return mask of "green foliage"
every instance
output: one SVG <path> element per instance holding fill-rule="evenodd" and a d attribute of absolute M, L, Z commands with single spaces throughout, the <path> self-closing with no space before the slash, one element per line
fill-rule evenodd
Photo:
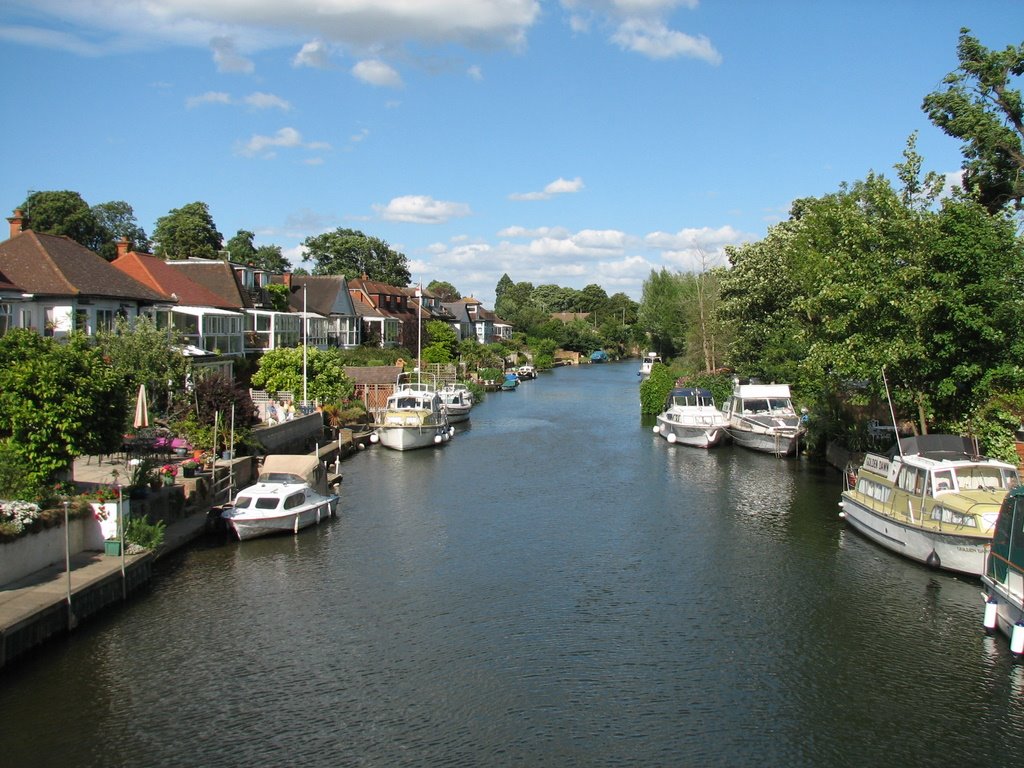
<path fill-rule="evenodd" d="M 640 383 L 640 395 L 641 413 L 647 415 L 655 415 L 662 412 L 669 393 L 675 384 L 676 377 L 670 368 L 660 363 L 655 363 L 649 377 Z"/>
<path fill-rule="evenodd" d="M 126 542 L 146 550 L 155 550 L 163 543 L 166 531 L 166 526 L 163 520 L 151 523 L 144 517 L 129 516 L 124 536 Z"/>
<path fill-rule="evenodd" d="M 40 497 L 44 492 L 44 488 L 37 477 L 25 471 L 24 460 L 20 451 L 10 438 L 2 438 L 0 442 L 0 499 L 13 499 L 34 500 Z"/>
<path fill-rule="evenodd" d="M 287 285 L 274 283 L 266 286 L 274 310 L 280 312 L 287 312 L 289 308 L 289 300 L 291 291 Z"/>
<path fill-rule="evenodd" d="M 341 351 L 335 348 L 321 350 L 308 346 L 306 354 L 306 389 L 310 400 L 315 400 L 325 404 L 330 403 L 341 404 L 350 399 L 355 388 L 344 372 L 344 357 Z M 301 347 L 269 350 L 260 358 L 258 369 L 252 378 L 253 386 L 275 393 L 284 391 L 292 392 L 296 399 L 301 398 L 303 390 L 303 351 Z"/>
<path fill-rule="evenodd" d="M 157 220 L 152 237 L 156 242 L 155 255 L 170 260 L 185 259 L 194 257 L 211 259 L 217 258 L 222 247 L 223 237 L 217 230 L 206 203 L 197 201 L 173 210 Z"/>
<path fill-rule="evenodd" d="M 686 332 L 683 281 L 682 276 L 671 273 L 663 267 L 660 271 L 652 271 L 643 285 L 642 298 L 638 314 L 639 322 L 650 336 L 652 348 L 667 357 L 674 356 L 684 349 Z"/>
<path fill-rule="evenodd" d="M 64 235 L 97 253 L 107 237 L 93 211 L 78 192 L 64 190 L 62 191 L 40 191 L 31 193 L 19 207 L 29 219 L 28 227 L 37 232 L 56 235 Z"/>
<path fill-rule="evenodd" d="M 0 438 L 9 438 L 31 483 L 42 485 L 50 483 L 59 472 L 67 470 L 76 456 L 111 452 L 120 446 L 127 405 L 123 380 L 81 334 L 73 333 L 62 343 L 27 330 L 15 329 L 0 338 Z"/>
<path fill-rule="evenodd" d="M 477 374 L 480 381 L 501 381 L 503 378 L 503 370 L 499 368 L 486 367 L 478 370 Z"/>
<path fill-rule="evenodd" d="M 363 272 L 372 280 L 398 287 L 405 287 L 411 282 L 406 255 L 394 250 L 384 241 L 375 237 L 370 237 L 357 230 L 338 228 L 332 232 L 307 237 L 303 242 L 309 260 L 314 261 L 313 275 L 343 275 L 348 279 L 358 278 Z"/>
<path fill-rule="evenodd" d="M 450 303 L 458 301 L 462 298 L 458 290 L 450 282 L 434 280 L 427 285 L 427 290 L 436 296 L 442 303 Z"/>
<path fill-rule="evenodd" d="M 945 89 L 928 94 L 921 105 L 931 121 L 948 135 L 963 141 L 965 188 L 989 211 L 995 213 L 1011 203 L 1019 208 L 1024 194 L 1024 112 L 1020 90 L 1010 88 L 1012 80 L 1024 74 L 1024 44 L 1009 46 L 1002 51 L 990 51 L 963 27 L 957 47 L 958 69 L 944 78 Z"/>
<path fill-rule="evenodd" d="M 447 364 L 453 361 L 457 353 L 458 345 L 457 335 L 451 325 L 443 321 L 433 320 L 427 322 L 425 328 L 429 343 L 422 349 L 422 358 L 425 363 Z"/>
<path fill-rule="evenodd" d="M 103 233 L 103 241 L 97 252 L 110 262 L 117 257 L 117 241 L 122 238 L 126 239 L 131 249 L 147 253 L 152 246 L 151 242 L 145 232 L 137 223 L 132 206 L 122 201 L 113 201 L 92 206 L 92 211 Z"/>

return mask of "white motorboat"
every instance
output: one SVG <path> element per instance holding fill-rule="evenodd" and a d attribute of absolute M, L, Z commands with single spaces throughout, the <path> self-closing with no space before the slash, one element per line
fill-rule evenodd
<path fill-rule="evenodd" d="M 275 533 L 289 532 L 296 533 L 302 528 L 316 524 L 336 513 L 339 497 L 328 488 L 327 470 L 317 455 L 270 455 L 265 459 L 257 482 L 238 493 L 233 503 L 223 510 L 221 515 L 238 539 L 245 540 Z"/>
<path fill-rule="evenodd" d="M 1024 654 L 1024 486 L 1017 485 L 1007 494 L 1001 506 L 984 572 L 981 577 L 986 599 L 984 618 L 984 625 L 987 630 L 999 629 L 1010 638 L 1010 650 L 1017 656 Z"/>
<path fill-rule="evenodd" d="M 638 372 L 638 376 L 643 380 L 649 377 L 653 369 L 654 364 L 663 362 L 661 357 L 656 352 L 649 352 L 642 360 Z"/>
<path fill-rule="evenodd" d="M 463 385 L 457 389 L 458 385 L 448 384 L 441 388 L 438 393 L 447 416 L 449 424 L 464 422 L 470 418 L 470 412 L 473 405 L 472 393 Z"/>
<path fill-rule="evenodd" d="M 450 440 L 454 432 L 435 386 L 419 379 L 412 381 L 404 374 L 400 374 L 394 393 L 388 399 L 384 413 L 371 438 L 372 442 L 379 442 L 385 447 L 401 451 L 417 449 L 441 444 Z"/>
<path fill-rule="evenodd" d="M 652 430 L 666 439 L 670 443 L 681 443 L 692 447 L 709 448 L 724 443 L 728 438 L 728 421 L 723 413 L 715 406 L 713 396 L 709 390 L 695 387 L 682 387 L 671 390 L 668 396 L 664 411 L 657 416 L 657 424 Z"/>
<path fill-rule="evenodd" d="M 536 368 L 530 364 L 524 364 L 516 368 L 515 372 L 519 379 L 523 381 L 535 379 L 537 376 Z"/>
<path fill-rule="evenodd" d="M 723 411 L 729 423 L 728 432 L 735 442 L 743 447 L 785 457 L 796 452 L 799 441 L 806 432 L 801 416 L 795 410 L 792 404 L 789 386 L 785 384 L 741 384 L 737 379 L 732 395 L 723 407 Z"/>
<path fill-rule="evenodd" d="M 900 439 L 892 455 L 866 454 L 853 483 L 842 492 L 841 516 L 856 530 L 871 540 L 906 557 L 929 566 L 981 577 L 1003 498 L 1018 481 L 1016 466 L 979 456 L 971 441 L 954 435 L 923 435 Z"/>

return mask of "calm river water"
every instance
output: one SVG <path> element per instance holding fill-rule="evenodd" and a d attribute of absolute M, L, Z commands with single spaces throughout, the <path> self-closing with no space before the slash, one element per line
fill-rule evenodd
<path fill-rule="evenodd" d="M 340 517 L 297 535 L 241 543 L 206 541 L 160 564 L 152 590 L 0 676 L 0 763 L 11 766 L 728 766 L 1007 765 L 1018 760 L 1024 728 L 1024 666 L 1013 664 L 1005 639 L 982 634 L 980 584 L 929 571 L 885 553 L 846 529 L 838 516 L 840 473 L 804 459 L 780 460 L 729 446 L 709 451 L 667 445 L 639 417 L 636 362 L 559 369 L 476 406 L 470 426 L 445 447 L 399 454 L 376 446 L 347 460 Z"/>

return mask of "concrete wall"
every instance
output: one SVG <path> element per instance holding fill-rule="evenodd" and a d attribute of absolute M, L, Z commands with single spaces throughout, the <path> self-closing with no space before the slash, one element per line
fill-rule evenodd
<path fill-rule="evenodd" d="M 60 525 L 21 537 L 12 542 L 0 544 L 0 585 L 12 582 L 55 563 L 63 563 L 65 559 L 65 527 Z M 89 549 L 103 550 L 103 538 L 99 531 L 99 522 L 91 516 L 89 518 L 71 520 L 68 530 L 70 537 L 70 552 L 74 554 Z"/>
<path fill-rule="evenodd" d="M 293 420 L 277 425 L 258 427 L 253 430 L 253 437 L 266 454 L 289 453 L 302 453 L 312 449 L 312 444 L 318 440 L 323 441 L 323 418 L 319 411 L 305 416 L 297 417 Z"/>

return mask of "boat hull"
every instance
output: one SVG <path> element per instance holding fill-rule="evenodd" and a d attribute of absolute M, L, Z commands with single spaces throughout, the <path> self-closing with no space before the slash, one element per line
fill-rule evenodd
<path fill-rule="evenodd" d="M 1011 639 L 1015 625 L 1024 621 L 1024 594 L 1022 590 L 1021 577 L 1019 572 L 1016 577 L 1015 591 L 1010 584 L 1005 584 L 995 581 L 987 575 L 982 576 L 985 597 L 987 602 L 996 604 L 996 628 Z"/>
<path fill-rule="evenodd" d="M 445 407 L 449 424 L 464 422 L 470 418 L 471 406 L 467 405 L 446 405 Z"/>
<path fill-rule="evenodd" d="M 378 428 L 377 432 L 381 445 L 390 449 L 402 451 L 424 448 L 445 442 L 447 435 L 447 428 L 440 426 L 412 426 L 406 427 L 391 426 Z"/>
<path fill-rule="evenodd" d="M 857 501 L 844 491 L 841 506 L 845 519 L 856 531 L 872 541 L 896 553 L 922 564 L 977 577 L 983 573 L 990 542 L 989 538 L 942 533 L 907 525 L 889 516 L 878 512 Z"/>
<path fill-rule="evenodd" d="M 707 426 L 695 424 L 685 424 L 671 421 L 660 414 L 657 420 L 657 432 L 670 443 L 700 448 L 710 448 L 723 444 L 729 438 L 724 426 Z"/>
<path fill-rule="evenodd" d="M 238 539 L 243 541 L 269 535 L 285 533 L 295 533 L 299 530 L 319 523 L 335 514 L 337 505 L 337 497 L 328 497 L 306 507 L 290 510 L 286 514 L 261 516 L 243 514 L 233 515 L 230 511 L 225 513 L 224 517 L 229 527 Z"/>
<path fill-rule="evenodd" d="M 759 431 L 733 424 L 728 429 L 729 434 L 738 445 L 748 449 L 768 453 L 779 456 L 788 456 L 796 453 L 800 437 L 802 432 L 789 430 L 783 431 Z"/>

